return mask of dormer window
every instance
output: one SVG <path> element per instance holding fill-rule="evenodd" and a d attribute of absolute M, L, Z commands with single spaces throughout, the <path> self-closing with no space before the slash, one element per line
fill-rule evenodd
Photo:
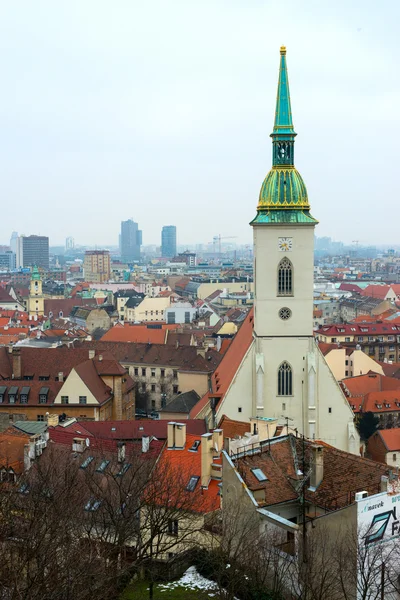
<path fill-rule="evenodd" d="M 194 491 L 198 482 L 200 478 L 199 476 L 191 476 L 187 485 L 186 488 L 187 491 L 192 492 Z"/>
<path fill-rule="evenodd" d="M 49 388 L 47 387 L 42 387 L 39 392 L 39 403 L 47 403 Z"/>
<path fill-rule="evenodd" d="M 376 406 L 378 409 L 382 409 L 382 404 L 376 404 Z"/>
<path fill-rule="evenodd" d="M 4 396 L 6 392 L 7 388 L 6 386 L 0 386 L 0 403 L 3 403 L 4 401 Z"/>
<path fill-rule="evenodd" d="M 201 442 L 200 440 L 195 440 L 193 444 L 189 449 L 190 452 L 197 452 Z"/>
<path fill-rule="evenodd" d="M 267 481 L 268 479 L 267 477 L 260 468 L 256 468 L 251 470 L 254 475 L 259 482 Z"/>
<path fill-rule="evenodd" d="M 12 404 L 16 403 L 18 394 L 18 387 L 14 386 L 12 386 L 9 390 L 8 399 L 10 404 Z"/>

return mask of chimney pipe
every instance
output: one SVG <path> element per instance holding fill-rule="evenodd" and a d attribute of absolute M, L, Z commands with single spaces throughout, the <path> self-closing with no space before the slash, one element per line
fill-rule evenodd
<path fill-rule="evenodd" d="M 13 378 L 16 379 L 21 379 L 22 375 L 22 370 L 21 349 L 19 348 L 15 348 L 15 346 L 12 350 L 12 362 Z"/>
<path fill-rule="evenodd" d="M 142 436 L 142 453 L 146 453 L 149 451 L 150 443 L 150 436 L 146 435 Z"/>
<path fill-rule="evenodd" d="M 318 445 L 314 445 L 311 447 L 312 453 L 312 461 L 310 481 L 310 487 L 316 490 L 321 483 L 323 479 L 324 464 L 323 461 L 323 447 Z"/>
<path fill-rule="evenodd" d="M 119 441 L 117 447 L 118 445 L 118 463 L 122 463 L 125 461 L 126 451 L 126 446 L 125 442 Z"/>

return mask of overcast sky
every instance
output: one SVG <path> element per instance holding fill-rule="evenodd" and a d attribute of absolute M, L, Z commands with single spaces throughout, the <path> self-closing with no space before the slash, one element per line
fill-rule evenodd
<path fill-rule="evenodd" d="M 314 0 L 155 0 L 48 0 L 3 1 L 0 5 L 1 90 L 0 99 L 0 183 L 2 227 L 0 243 L 8 243 L 11 231 L 49 235 L 51 245 L 63 244 L 66 236 L 73 235 L 77 244 L 117 244 L 121 219 L 134 218 L 143 230 L 143 244 L 160 243 L 161 226 L 174 223 L 178 229 L 178 243 L 208 242 L 216 234 L 236 236 L 239 243 L 250 243 L 252 234 L 248 223 L 255 215 L 260 186 L 271 165 L 271 134 L 274 116 L 280 45 L 286 45 L 293 115 L 296 133 L 295 162 L 307 185 L 313 215 L 321 222 L 315 233 L 350 242 L 399 243 L 400 57 L 399 26 L 400 0 Z"/>

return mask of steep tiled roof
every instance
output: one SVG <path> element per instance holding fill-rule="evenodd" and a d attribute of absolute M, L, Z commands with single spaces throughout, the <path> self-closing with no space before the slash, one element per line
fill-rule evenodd
<path fill-rule="evenodd" d="M 326 443 L 306 440 L 304 444 L 304 462 L 307 473 L 311 465 L 312 447 L 316 444 L 323 446 L 323 480 L 315 491 L 306 488 L 306 497 L 307 501 L 330 510 L 336 510 L 354 502 L 354 493 L 365 490 L 372 494 L 377 493 L 380 489 L 381 476 L 387 474 L 388 470 L 384 465 L 334 448 Z M 265 489 L 265 502 L 261 504 L 265 506 L 291 501 L 296 499 L 300 500 L 300 491 L 296 493 L 296 485 L 303 477 L 302 472 L 297 470 L 303 468 L 303 442 L 290 434 L 271 441 L 260 454 L 254 454 L 237 459 L 235 463 L 238 470 L 250 489 Z M 259 482 L 251 470 L 259 467 L 268 479 L 264 482 Z"/>
<path fill-rule="evenodd" d="M 147 326 L 139 325 L 132 325 L 124 324 L 124 326 L 116 326 L 111 328 L 102 336 L 101 341 L 118 342 L 150 343 L 157 344 L 165 344 L 166 331 L 162 328 L 158 329 L 148 328 Z"/>
<path fill-rule="evenodd" d="M 377 392 L 372 392 L 365 395 L 362 405 L 362 412 L 372 412 L 376 413 L 393 412 L 400 412 L 400 389 L 396 390 L 393 390 Z M 349 401 L 351 404 L 351 399 Z"/>
<path fill-rule="evenodd" d="M 61 311 L 64 317 L 68 317 L 71 312 L 73 307 L 82 305 L 89 302 L 79 297 L 74 297 L 72 298 L 50 299 L 44 299 L 44 312 L 47 317 L 51 312 L 54 317 L 59 317 L 58 316 Z"/>
<path fill-rule="evenodd" d="M 29 443 L 29 436 L 14 428 L 10 427 L 0 434 L 0 467 L 12 468 L 15 474 L 21 474 L 24 469 L 24 453 L 25 445 Z"/>
<path fill-rule="evenodd" d="M 191 371 L 207 373 L 213 371 L 219 364 L 221 360 L 221 355 L 216 351 L 212 349 L 207 351 L 205 358 L 198 354 L 196 346 L 180 346 L 177 348 L 162 344 L 134 344 L 127 342 L 122 342 L 87 341 L 79 343 L 80 346 L 90 349 L 95 349 L 98 354 L 108 351 L 122 364 L 138 364 L 171 367 L 172 368 L 179 368 L 183 371 Z"/>
<path fill-rule="evenodd" d="M 251 426 L 249 422 L 244 422 L 231 419 L 225 415 L 223 415 L 219 423 L 218 427 L 223 430 L 223 434 L 224 438 L 229 438 L 233 439 L 237 437 L 243 437 L 246 433 L 251 431 Z"/>
<path fill-rule="evenodd" d="M 53 404 L 56 397 L 63 384 L 62 382 L 50 381 L 36 381 L 11 380 L 9 381 L 0 381 L 0 392 L 2 392 L 3 398 L 2 405 L 9 405 L 11 410 L 13 405 L 18 405 L 20 407 L 25 405 L 21 401 L 21 393 L 27 394 L 27 401 L 25 404 L 29 406 L 35 405 L 39 405 L 43 408 L 47 405 Z M 43 388 L 47 388 L 47 402 L 44 404 L 39 402 L 39 397 Z M 11 404 L 9 401 L 10 390 L 14 387 L 13 394 L 17 396 L 17 401 Z M 17 391 L 15 393 L 15 387 Z"/>
<path fill-rule="evenodd" d="M 189 451 L 195 441 L 201 441 L 200 436 L 189 434 L 186 437 L 186 442 L 185 447 L 181 450 L 169 450 L 165 446 L 158 466 L 160 473 L 164 472 L 168 473 L 169 469 L 175 470 L 179 473 L 179 477 L 176 477 L 176 485 L 183 487 L 178 490 L 171 489 L 169 493 L 173 499 L 175 490 L 180 504 L 184 506 L 187 499 L 188 510 L 201 513 L 209 513 L 220 508 L 220 501 L 218 481 L 214 480 L 210 481 L 207 489 L 201 487 L 201 453 L 200 449 L 196 452 Z M 185 491 L 191 477 L 195 476 L 200 477 L 193 492 Z"/>
<path fill-rule="evenodd" d="M 169 402 L 165 407 L 160 410 L 160 412 L 175 413 L 183 413 L 188 414 L 195 404 L 199 401 L 200 397 L 195 390 L 190 390 L 192 391 L 182 393 L 178 395 Z"/>
<path fill-rule="evenodd" d="M 388 285 L 370 285 L 365 288 L 366 289 L 361 290 L 361 295 L 376 298 L 382 299 L 383 300 L 391 289 L 392 288 Z"/>
<path fill-rule="evenodd" d="M 342 383 L 347 395 L 354 397 L 359 396 L 363 396 L 371 392 L 376 392 L 388 390 L 400 390 L 400 380 L 382 375 L 377 373 L 368 373 L 368 374 L 352 377 L 345 378 Z"/>
<path fill-rule="evenodd" d="M 209 401 L 210 395 L 217 397 L 221 401 L 228 389 L 242 361 L 252 342 L 253 322 L 253 308 L 249 313 L 224 355 L 218 367 L 214 372 L 211 379 L 212 383 L 212 392 L 207 392 L 193 408 L 190 415 L 193 419 L 203 410 Z"/>
<path fill-rule="evenodd" d="M 111 398 L 111 391 L 110 387 L 106 385 L 98 374 L 93 360 L 88 360 L 82 363 L 81 363 L 74 368 L 76 372 L 99 403 L 101 404 Z"/>
<path fill-rule="evenodd" d="M 391 428 L 393 429 L 378 430 L 375 435 L 379 436 L 382 440 L 388 452 L 391 452 L 400 450 L 400 428 Z"/>
<path fill-rule="evenodd" d="M 87 421 L 80 423 L 94 436 L 106 439 L 123 440 L 133 440 L 140 439 L 144 436 L 152 436 L 158 439 L 163 440 L 167 439 L 167 432 L 168 420 L 137 420 L 135 421 Z M 206 426 L 204 420 L 200 419 L 190 419 L 184 421 L 188 434 L 201 435 L 206 433 Z"/>
<path fill-rule="evenodd" d="M 85 456 L 92 455 L 94 451 L 98 457 L 103 453 L 109 453 L 116 454 L 118 449 L 118 441 L 98 436 L 93 436 L 83 427 L 81 423 L 76 423 L 71 426 L 65 428 L 61 426 L 53 427 L 49 427 L 49 436 L 52 443 L 68 446 L 72 449 L 72 444 L 75 437 L 83 437 L 89 440 L 86 449 L 82 455 L 82 463 Z M 156 458 L 161 452 L 165 442 L 152 439 L 150 443 L 149 451 L 145 454 L 141 452 L 141 446 L 138 442 L 130 441 L 126 441 L 126 457 L 128 461 L 130 456 L 138 453 L 146 458 Z"/>
<path fill-rule="evenodd" d="M 332 325 L 321 326 L 316 333 L 325 335 L 326 336 L 346 336 L 344 335 L 356 336 L 371 335 L 369 336 L 380 335 L 397 335 L 400 330 L 400 326 L 395 324 L 390 324 L 386 322 L 384 323 L 348 324 Z"/>
<path fill-rule="evenodd" d="M 377 361 L 378 363 L 382 368 L 386 376 L 389 376 L 399 378 L 400 376 L 400 362 L 390 364 L 388 363 Z"/>
<path fill-rule="evenodd" d="M 323 355 L 326 356 L 333 350 L 337 350 L 339 347 L 337 343 L 330 343 L 320 342 L 319 341 L 318 346 Z"/>
<path fill-rule="evenodd" d="M 172 332 L 168 332 L 165 343 L 170 346 L 178 346 L 180 345 L 187 346 L 191 345 L 192 337 L 192 332 L 182 333 Z"/>

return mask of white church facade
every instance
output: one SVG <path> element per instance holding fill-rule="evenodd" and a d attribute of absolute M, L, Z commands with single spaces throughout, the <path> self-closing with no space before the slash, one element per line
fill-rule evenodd
<path fill-rule="evenodd" d="M 306 187 L 294 164 L 294 142 L 296 134 L 293 128 L 286 63 L 286 49 L 282 47 L 274 129 L 271 135 L 273 148 L 273 166 L 262 184 L 256 216 L 253 220 L 255 296 L 252 339 L 231 381 L 221 396 L 214 390 L 209 392 L 209 398 L 215 397 L 215 419 L 217 423 L 224 414 L 234 419 L 247 420 L 255 416 L 277 419 L 309 438 L 324 441 L 342 450 L 357 454 L 359 450 L 359 437 L 354 425 L 354 415 L 345 397 L 330 370 L 313 336 L 313 320 L 314 230 L 317 222 L 311 214 Z M 209 405 L 203 407 L 203 416 L 209 411 Z M 229 352 L 223 360 L 229 360 Z"/>

